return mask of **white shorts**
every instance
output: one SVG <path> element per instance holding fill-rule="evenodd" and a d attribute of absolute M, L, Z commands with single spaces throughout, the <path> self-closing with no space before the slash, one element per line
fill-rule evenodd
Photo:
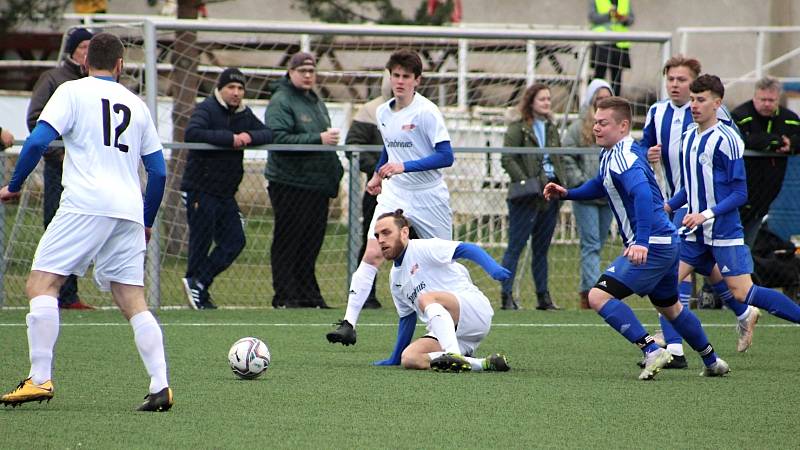
<path fill-rule="evenodd" d="M 384 181 L 384 186 L 377 198 L 377 205 L 369 226 L 368 239 L 375 239 L 374 229 L 378 216 L 401 208 L 420 238 L 432 238 L 436 237 L 447 240 L 452 240 L 452 213 L 449 202 L 449 193 L 447 185 L 443 182 L 428 188 L 416 190 L 404 189 L 388 185 L 390 182 Z"/>
<path fill-rule="evenodd" d="M 143 225 L 129 220 L 58 211 L 40 240 L 32 264 L 32 270 L 36 270 L 66 276 L 71 275 L 83 276 L 90 264 L 94 262 L 94 278 L 101 290 L 108 291 L 112 282 L 139 286 L 143 286 L 146 245 Z"/>
<path fill-rule="evenodd" d="M 473 356 L 475 352 L 482 341 L 489 333 L 494 312 L 488 299 L 482 292 L 475 290 L 461 292 L 453 292 L 459 302 L 459 320 L 456 329 L 456 335 L 461 354 L 465 356 Z M 436 337 L 433 333 L 428 330 L 427 336 L 431 336 Z"/>

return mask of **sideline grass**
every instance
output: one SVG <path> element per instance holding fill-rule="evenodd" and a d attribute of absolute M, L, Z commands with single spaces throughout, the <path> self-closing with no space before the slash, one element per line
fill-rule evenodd
<path fill-rule="evenodd" d="M 131 329 L 116 311 L 64 312 L 54 375 L 56 395 L 51 404 L 27 404 L 15 409 L 0 407 L 0 448 L 492 448 L 641 448 L 646 447 L 785 448 L 797 445 L 798 353 L 800 329 L 767 316 L 759 324 L 751 352 L 736 355 L 732 314 L 723 310 L 699 312 L 712 341 L 733 372 L 723 379 L 699 378 L 700 359 L 691 353 L 689 370 L 665 371 L 652 382 L 637 381 L 639 353 L 590 312 L 497 311 L 493 331 L 478 353 L 505 351 L 514 369 L 507 373 L 446 374 L 370 366 L 369 362 L 387 357 L 395 340 L 397 314 L 388 309 L 363 312 L 356 347 L 328 345 L 323 336 L 342 310 L 163 311 L 158 314 L 164 330 L 177 406 L 166 415 L 133 412 L 146 392 L 147 379 L 133 343 Z M 25 311 L 0 310 L 0 388 L 5 392 L 28 373 Z M 226 365 L 227 349 L 238 337 L 256 335 L 268 341 L 274 361 L 266 376 L 256 381 L 236 381 Z M 656 313 L 641 310 L 639 316 L 655 330 Z M 418 324 L 416 337 L 425 332 Z"/>

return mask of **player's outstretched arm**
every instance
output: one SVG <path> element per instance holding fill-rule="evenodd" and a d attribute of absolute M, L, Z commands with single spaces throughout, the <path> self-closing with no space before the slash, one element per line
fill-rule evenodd
<path fill-rule="evenodd" d="M 471 260 L 482 267 L 486 273 L 490 275 L 494 279 L 500 281 L 506 280 L 511 276 L 511 272 L 497 263 L 487 252 L 475 244 L 462 242 L 456 248 L 453 255 L 453 259 L 463 258 Z"/>
<path fill-rule="evenodd" d="M 454 160 L 454 156 L 450 141 L 443 141 L 435 144 L 434 153 L 424 158 L 403 162 L 404 172 L 414 172 L 438 169 L 452 166 Z"/>
<path fill-rule="evenodd" d="M 387 359 L 373 362 L 373 365 L 380 366 L 391 366 L 400 364 L 402 354 L 405 349 L 411 342 L 416 325 L 417 317 L 416 313 L 412 313 L 406 316 L 401 317 L 399 321 L 397 339 L 395 347 L 391 355 Z"/>
<path fill-rule="evenodd" d="M 31 134 L 25 141 L 11 179 L 7 187 L 0 192 L 0 199 L 4 202 L 13 200 L 17 198 L 24 182 L 30 174 L 35 168 L 50 143 L 60 135 L 49 123 L 43 121 L 39 121 Z"/>

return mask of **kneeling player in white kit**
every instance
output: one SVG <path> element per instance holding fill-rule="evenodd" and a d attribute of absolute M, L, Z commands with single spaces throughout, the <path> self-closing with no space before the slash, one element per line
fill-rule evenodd
<path fill-rule="evenodd" d="M 373 238 L 375 219 L 381 214 L 401 209 L 405 211 L 420 238 L 452 239 L 452 213 L 449 203 L 449 192 L 440 169 L 451 166 L 454 160 L 450 139 L 443 117 L 436 105 L 415 91 L 421 80 L 422 62 L 418 54 L 410 50 L 398 50 L 392 54 L 386 65 L 394 97 L 377 108 L 376 118 L 385 145 L 374 174 L 368 183 L 367 190 L 371 195 L 378 195 L 376 209 L 369 227 L 369 237 L 362 261 L 352 276 L 345 316 L 337 328 L 326 335 L 329 342 L 350 345 L 357 343 L 355 327 L 362 308 L 368 296 L 379 268 L 383 261 L 379 247 Z M 400 365 L 400 355 L 396 349 L 388 359 L 376 362 L 376 365 Z M 410 315 L 400 319 L 399 328 L 401 335 L 407 327 L 413 327 L 417 317 Z"/>
<path fill-rule="evenodd" d="M 413 329 L 404 336 L 398 336 L 398 343 L 402 351 L 401 364 L 406 369 L 433 369 L 439 371 L 451 372 L 491 370 L 496 371 L 509 371 L 505 355 L 494 354 L 486 358 L 473 358 L 475 351 L 490 329 L 493 311 L 488 299 L 472 282 L 468 270 L 453 259 L 465 258 L 477 263 L 493 278 L 500 281 L 510 277 L 510 271 L 496 263 L 485 251 L 473 244 L 440 239 L 409 239 L 410 223 L 401 210 L 379 215 L 375 222 L 375 235 L 384 258 L 393 262 L 390 278 L 392 296 L 399 315 L 404 318 L 414 313 L 427 323 L 428 334 L 412 343 Z"/>
<path fill-rule="evenodd" d="M 0 403 L 15 407 L 21 403 L 53 399 L 54 389 L 51 379 L 53 352 L 59 332 L 59 313 L 57 299 L 59 289 L 69 274 L 83 276 L 89 265 L 94 261 L 94 278 L 102 290 L 111 291 L 115 302 L 132 327 L 135 343 L 150 377 L 149 393 L 138 411 L 168 411 L 173 405 L 172 391 L 168 384 L 162 332 L 154 316 L 148 311 L 143 288 L 146 243 L 163 195 L 166 177 L 166 168 L 158 135 L 146 105 L 138 97 L 116 81 L 122 71 L 124 48 L 118 37 L 108 33 L 99 33 L 90 40 L 87 59 L 89 77 L 63 83 L 52 95 L 24 146 L 9 185 L 0 189 L 0 201 L 16 201 L 25 180 L 35 167 L 50 142 L 61 135 L 65 145 L 63 176 L 63 191 L 58 212 L 39 242 L 26 287 L 31 310 L 27 316 L 29 352 L 31 365 L 29 376 L 10 392 L 0 397 Z M 138 169 L 141 159 L 149 176 L 143 202 Z"/>

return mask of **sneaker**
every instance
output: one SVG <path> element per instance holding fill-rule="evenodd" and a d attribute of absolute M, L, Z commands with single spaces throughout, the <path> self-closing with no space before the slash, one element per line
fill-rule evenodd
<path fill-rule="evenodd" d="M 761 314 L 759 308 L 749 305 L 750 313 L 744 320 L 737 321 L 737 331 L 738 335 L 737 346 L 737 352 L 746 352 L 752 344 L 753 332 Z"/>
<path fill-rule="evenodd" d="M 438 372 L 447 372 L 458 373 L 471 371 L 471 365 L 462 355 L 454 353 L 446 353 L 430 361 L 431 369 Z"/>
<path fill-rule="evenodd" d="M 483 365 L 483 369 L 487 371 L 494 371 L 505 372 L 510 370 L 510 366 L 508 364 L 507 357 L 503 354 L 493 354 L 485 358 Z"/>
<path fill-rule="evenodd" d="M 334 324 L 339 326 L 333 331 L 327 333 L 326 338 L 331 343 L 340 343 L 346 346 L 353 345 L 356 343 L 356 332 L 351 324 L 347 320 L 343 320 Z"/>
<path fill-rule="evenodd" d="M 645 366 L 639 376 L 639 380 L 652 380 L 659 371 L 672 361 L 673 357 L 669 352 L 660 348 L 647 354 L 645 358 Z"/>
<path fill-rule="evenodd" d="M 184 290 L 187 296 L 188 303 L 191 308 L 196 310 L 203 309 L 202 305 L 205 300 L 204 295 L 205 289 L 198 284 L 194 279 L 190 277 L 182 278 Z"/>
<path fill-rule="evenodd" d="M 668 364 L 664 366 L 664 369 L 684 369 L 688 367 L 688 364 L 685 355 L 672 355 L 672 360 Z"/>
<path fill-rule="evenodd" d="M 198 309 L 203 309 L 214 310 L 218 308 L 211 300 L 210 296 L 209 298 L 203 299 L 198 306 Z"/>
<path fill-rule="evenodd" d="M 366 299 L 368 300 L 363 304 L 363 309 L 380 309 L 382 306 L 380 302 L 374 297 Z"/>
<path fill-rule="evenodd" d="M 145 401 L 137 409 L 137 411 L 160 412 L 166 412 L 174 405 L 173 393 L 170 387 L 166 387 L 157 393 L 153 394 L 149 394 L 144 397 Z"/>
<path fill-rule="evenodd" d="M 63 309 L 86 310 L 94 310 L 95 307 L 84 303 L 79 299 L 70 303 L 66 303 L 60 304 L 60 308 Z"/>
<path fill-rule="evenodd" d="M 41 402 L 46 400 L 48 403 L 54 397 L 54 387 L 50 380 L 38 385 L 33 383 L 31 378 L 27 378 L 21 382 L 14 390 L 0 397 L 0 401 L 4 406 L 11 405 L 13 408 L 20 404 L 28 402 L 37 401 Z"/>
<path fill-rule="evenodd" d="M 700 376 L 709 377 L 721 377 L 730 372 L 729 365 L 725 361 L 718 357 L 714 364 L 710 366 L 706 366 L 700 374 Z"/>

